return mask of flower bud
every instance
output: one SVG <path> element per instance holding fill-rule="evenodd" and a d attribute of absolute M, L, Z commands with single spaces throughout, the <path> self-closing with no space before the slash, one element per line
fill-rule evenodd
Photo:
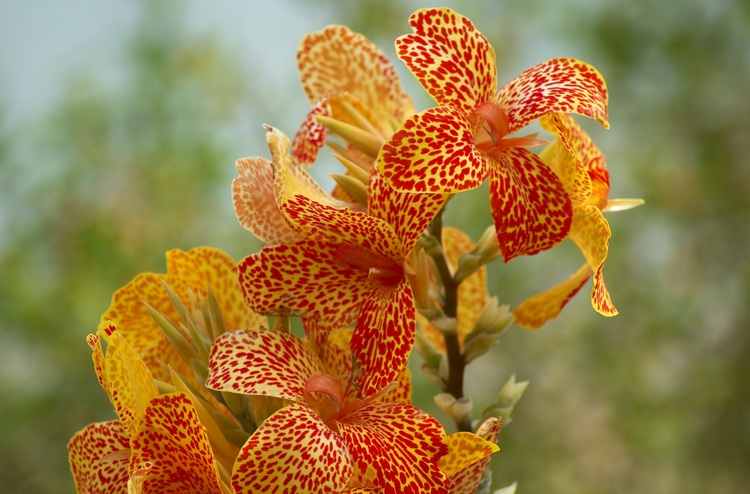
<path fill-rule="evenodd" d="M 440 393 L 434 396 L 434 401 L 437 406 L 446 413 L 458 424 L 460 424 L 470 420 L 473 407 L 472 400 L 467 397 L 462 397 L 457 399 L 448 393 Z"/>

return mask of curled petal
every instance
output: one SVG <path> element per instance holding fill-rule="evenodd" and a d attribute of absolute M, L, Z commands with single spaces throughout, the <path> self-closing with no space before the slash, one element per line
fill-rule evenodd
<path fill-rule="evenodd" d="M 294 244 L 266 248 L 242 260 L 238 266 L 240 283 L 246 300 L 251 309 L 259 313 L 275 315 L 295 315 L 318 318 L 332 327 L 348 325 L 355 319 L 362 301 L 373 288 L 367 272 L 338 264 L 335 255 L 338 245 L 312 240 L 307 240 Z"/>
<path fill-rule="evenodd" d="M 69 461 L 77 492 L 81 494 L 126 494 L 128 478 L 128 460 L 130 453 L 130 446 L 129 437 L 119 421 L 112 421 L 91 424 L 75 434 L 68 444 Z"/>
<path fill-rule="evenodd" d="M 500 419 L 493 417 L 486 420 L 479 428 L 475 434 L 461 432 L 447 436 L 449 444 L 449 454 L 442 458 L 440 464 L 441 470 L 449 476 L 451 484 L 451 494 L 474 494 L 490 461 L 490 455 L 498 450 L 496 444 L 499 431 L 502 423 Z M 471 458 L 482 457 L 468 466 L 461 466 L 469 463 Z M 455 473 L 448 473 L 449 468 Z"/>
<path fill-rule="evenodd" d="M 325 126 L 316 119 L 317 116 L 330 116 L 330 110 L 327 104 L 327 97 L 316 103 L 308 114 L 296 134 L 292 143 L 291 154 L 293 161 L 302 166 L 307 167 L 311 166 L 315 161 L 320 149 L 324 146 L 327 133 Z"/>
<path fill-rule="evenodd" d="M 582 287 L 593 273 L 588 264 L 584 264 L 573 276 L 552 288 L 527 299 L 512 311 L 516 322 L 520 326 L 529 329 L 536 329 L 540 327 L 546 322 L 557 317 L 562 309 L 569 301 Z"/>
<path fill-rule="evenodd" d="M 171 393 L 152 399 L 146 414 L 144 426 L 131 440 L 132 451 L 130 465 L 134 484 L 139 487 L 138 493 L 151 494 L 190 492 L 205 494 L 222 494 L 221 482 L 206 430 L 201 423 L 191 400 L 184 393 Z"/>
<path fill-rule="evenodd" d="M 594 275 L 591 297 L 592 305 L 595 310 L 604 316 L 611 317 L 619 313 L 612 303 L 610 295 L 605 285 L 602 272 L 603 265 L 597 269 Z"/>
<path fill-rule="evenodd" d="M 540 154 L 540 158 L 553 170 L 560 180 L 571 199 L 574 208 L 587 202 L 591 197 L 593 190 L 592 181 L 586 165 L 593 160 L 603 160 L 603 156 L 580 127 L 568 114 L 549 114 L 541 119 L 542 126 L 549 131 L 557 134 L 558 139 L 552 143 Z"/>
<path fill-rule="evenodd" d="M 447 453 L 447 447 L 443 442 L 444 433 L 439 423 L 426 413 L 411 405 L 403 403 L 383 403 L 373 402 L 365 405 L 341 420 L 337 425 L 350 452 L 356 468 L 354 480 L 359 484 L 382 488 L 386 491 L 410 494 L 429 493 L 448 494 L 448 479 L 439 469 L 436 462 Z"/>
<path fill-rule="evenodd" d="M 357 381 L 362 397 L 372 396 L 395 380 L 401 369 L 405 366 L 415 338 L 415 308 L 412 293 L 408 281 L 404 277 L 397 287 L 374 291 L 363 303 L 352 338 L 351 346 L 360 375 Z"/>
<path fill-rule="evenodd" d="M 397 54 L 426 90 L 440 106 L 454 106 L 469 114 L 477 105 L 491 100 L 497 88 L 497 74 L 495 54 L 493 48 L 487 40 L 474 26 L 471 21 L 448 8 L 419 9 L 409 18 L 414 33 L 397 38 L 396 45 Z"/>
<path fill-rule="evenodd" d="M 346 486 L 352 474 L 352 460 L 343 438 L 326 426 L 304 401 L 281 409 L 266 419 L 240 450 L 232 475 L 232 486 L 235 493 L 250 494 L 262 492 L 293 493 L 303 492 L 312 494 L 338 492 Z"/>
<path fill-rule="evenodd" d="M 506 113 L 509 123 L 509 133 L 516 132 L 535 120 L 549 113 L 575 113 L 598 120 L 604 127 L 608 127 L 607 116 L 608 93 L 605 81 L 597 70 L 584 62 L 570 58 L 558 58 L 544 62 L 526 70 L 499 90 L 495 101 Z"/>
<path fill-rule="evenodd" d="M 572 208 L 570 199 L 556 175 L 535 155 L 525 148 L 504 148 L 491 167 L 490 180 L 490 199 L 493 218 L 497 232 L 499 245 L 506 263 L 518 255 L 532 255 L 555 246 L 567 236 L 572 220 Z"/>
<path fill-rule="evenodd" d="M 297 337 L 289 333 L 265 330 L 257 331 L 248 331 L 238 330 L 221 335 L 213 344 L 209 360 L 209 373 L 206 383 L 206 387 L 217 390 L 252 395 L 266 395 L 295 401 L 304 394 L 305 385 L 309 378 L 315 375 L 325 373 L 322 361 Z"/>
<path fill-rule="evenodd" d="M 472 126 L 466 113 L 453 107 L 437 107 L 415 114 L 406 121 L 401 129 L 395 132 L 383 146 L 378 157 L 377 164 L 379 170 L 395 190 L 411 192 L 450 194 L 475 188 L 487 179 L 488 165 L 484 155 L 475 147 Z"/>
<path fill-rule="evenodd" d="M 232 194 L 235 213 L 241 225 L 264 243 L 275 244 L 284 244 L 296 241 L 302 237 L 288 225 L 281 212 L 277 203 L 273 185 L 273 163 L 263 158 L 257 157 L 241 159 L 236 162 L 236 168 L 239 175 L 232 181 Z"/>
<path fill-rule="evenodd" d="M 608 252 L 608 245 L 611 234 L 611 231 L 608 223 L 601 212 L 596 206 L 582 206 L 575 213 L 569 234 L 569 237 L 577 244 L 590 266 L 593 272 L 597 271 L 606 259 Z"/>

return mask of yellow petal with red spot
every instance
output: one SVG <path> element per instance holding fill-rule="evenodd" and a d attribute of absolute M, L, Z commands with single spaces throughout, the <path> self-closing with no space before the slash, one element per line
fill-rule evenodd
<path fill-rule="evenodd" d="M 315 104 L 334 93 L 346 93 L 372 112 L 374 124 L 387 135 L 391 132 L 391 120 L 401 121 L 413 112 L 413 106 L 410 98 L 401 85 L 394 67 L 378 47 L 362 35 L 351 31 L 345 26 L 332 25 L 321 31 L 309 34 L 302 39 L 298 48 L 297 61 L 303 88 L 311 104 Z M 332 102 L 333 117 L 339 119 L 345 118 L 346 114 Z"/>
<path fill-rule="evenodd" d="M 327 131 L 324 125 L 317 121 L 317 116 L 331 116 L 330 109 L 326 98 L 315 104 L 304 120 L 294 137 L 291 146 L 290 154 L 294 162 L 302 166 L 307 167 L 311 166 L 315 161 L 320 150 L 325 144 Z"/>
<path fill-rule="evenodd" d="M 548 164 L 558 177 L 564 188 L 570 197 L 573 208 L 586 203 L 591 197 L 593 188 L 591 178 L 584 164 L 589 162 L 592 158 L 595 150 L 599 157 L 601 154 L 580 127 L 574 122 L 570 116 L 563 114 L 550 114 L 541 119 L 542 126 L 549 131 L 555 133 L 559 138 L 546 147 L 539 157 Z"/>
<path fill-rule="evenodd" d="M 322 422 L 309 406 L 302 402 L 282 408 L 263 422 L 242 448 L 237 458 L 232 475 L 232 486 L 235 493 L 250 494 L 264 492 L 287 493 L 291 494 L 304 492 L 312 494 L 338 492 L 346 486 L 352 474 L 352 459 L 342 438 Z"/>
<path fill-rule="evenodd" d="M 447 478 L 439 469 L 437 463 L 441 457 L 447 453 L 447 447 L 443 442 L 444 433 L 440 424 L 426 413 L 409 404 L 401 403 L 381 403 L 375 402 L 366 404 L 338 422 L 338 428 L 350 452 L 355 465 L 354 481 L 359 485 L 382 488 L 387 492 L 410 493 L 447 493 L 448 484 Z"/>
<path fill-rule="evenodd" d="M 490 177 L 490 198 L 492 214 L 498 237 L 499 246 L 506 262 L 520 255 L 532 255 L 557 245 L 567 236 L 572 220 L 572 208 L 570 200 L 557 176 L 535 155 L 525 148 L 503 148 L 492 162 Z"/>
<path fill-rule="evenodd" d="M 378 169 L 394 189 L 401 191 L 410 192 L 450 194 L 475 188 L 485 181 L 489 170 L 485 156 L 475 147 L 473 129 L 467 113 L 454 107 L 437 107 L 420 112 L 407 119 L 403 126 L 390 137 L 382 147 L 377 160 Z"/>
<path fill-rule="evenodd" d="M 375 286 L 368 278 L 368 272 L 340 265 L 335 256 L 338 245 L 314 240 L 307 240 L 294 244 L 266 248 L 246 258 L 238 264 L 240 282 L 247 302 L 252 310 L 263 314 L 278 315 L 297 315 L 305 317 L 317 317 L 332 327 L 348 325 L 355 319 L 363 299 Z"/>
<path fill-rule="evenodd" d="M 205 494 L 222 494 L 219 475 L 207 434 L 189 397 L 182 393 L 170 393 L 152 399 L 146 411 L 143 427 L 131 439 L 131 456 L 130 469 L 133 474 L 133 483 L 139 493 L 146 494 L 156 494 L 186 492 Z"/>
<path fill-rule="evenodd" d="M 414 33 L 397 38 L 396 47 L 398 56 L 437 103 L 442 106 L 454 106 L 468 113 L 474 110 L 479 104 L 489 101 L 494 95 L 497 88 L 497 70 L 494 50 L 487 40 L 474 26 L 470 20 L 447 8 L 418 9 L 409 19 Z"/>
<path fill-rule="evenodd" d="M 610 295 L 604 283 L 602 271 L 603 265 L 601 265 L 594 274 L 592 292 L 591 297 L 592 305 L 596 311 L 605 316 L 610 317 L 614 316 L 619 313 L 612 303 Z"/>
<path fill-rule="evenodd" d="M 535 120 L 549 113 L 574 113 L 598 120 L 605 127 L 609 127 L 607 120 L 608 93 L 605 81 L 597 70 L 584 62 L 570 58 L 556 58 L 527 69 L 500 89 L 494 101 L 506 114 L 509 124 L 509 133 L 516 132 Z"/>
<path fill-rule="evenodd" d="M 245 331 L 239 330 L 221 335 L 213 344 L 209 360 L 209 373 L 206 383 L 206 387 L 217 390 L 250 395 L 266 395 L 291 400 L 298 400 L 304 394 L 305 386 L 310 377 L 326 372 L 322 360 L 301 340 L 292 334 L 278 331 Z"/>
<path fill-rule="evenodd" d="M 400 371 L 406 364 L 414 342 L 416 326 L 414 300 L 408 281 L 405 276 L 396 287 L 384 287 L 372 292 L 364 299 L 351 342 L 351 348 L 355 358 L 355 368 L 359 370 L 357 382 L 361 397 L 368 397 L 378 392 L 395 380 Z"/>
<path fill-rule="evenodd" d="M 442 458 L 440 464 L 441 470 L 449 476 L 451 484 L 450 494 L 474 494 L 490 461 L 490 455 L 499 450 L 496 445 L 499 431 L 502 423 L 500 419 L 494 417 L 487 420 L 481 425 L 476 434 L 461 432 L 447 436 L 449 447 L 449 454 Z M 468 466 L 461 466 L 468 464 L 472 458 L 482 457 Z"/>
<path fill-rule="evenodd" d="M 235 166 L 239 175 L 232 181 L 232 196 L 235 213 L 241 225 L 264 243 L 275 244 L 284 244 L 296 241 L 302 237 L 288 225 L 282 214 L 276 201 L 273 178 L 273 164 L 262 157 L 238 159 Z"/>
<path fill-rule="evenodd" d="M 90 424 L 74 435 L 68 444 L 69 461 L 77 492 L 81 494 L 127 494 L 128 464 L 130 443 L 128 436 L 119 421 Z"/>
<path fill-rule="evenodd" d="M 605 261 L 608 253 L 608 247 L 611 231 L 608 223 L 599 209 L 595 206 L 588 205 L 580 207 L 575 213 L 569 234 L 570 239 L 576 243 L 585 257 L 593 272 L 597 271 Z"/>
<path fill-rule="evenodd" d="M 540 327 L 546 322 L 557 317 L 562 309 L 568 302 L 582 287 L 593 273 L 587 262 L 574 275 L 552 288 L 527 299 L 512 311 L 517 324 L 528 329 L 536 329 Z"/>

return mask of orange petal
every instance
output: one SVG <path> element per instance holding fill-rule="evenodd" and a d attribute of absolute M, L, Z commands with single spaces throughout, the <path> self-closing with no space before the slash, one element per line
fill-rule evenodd
<path fill-rule="evenodd" d="M 363 299 L 375 286 L 369 281 L 367 272 L 340 266 L 334 256 L 338 245 L 312 240 L 307 240 L 294 244 L 266 248 L 257 253 L 249 256 L 239 263 L 239 279 L 247 302 L 252 310 L 262 314 L 281 315 L 293 314 L 305 317 L 318 317 L 331 326 L 346 326 L 355 319 Z"/>
<path fill-rule="evenodd" d="M 235 213 L 241 225 L 264 243 L 277 244 L 284 244 L 293 242 L 300 239 L 300 235 L 288 225 L 282 214 L 276 201 L 273 184 L 273 164 L 262 157 L 239 159 L 235 165 L 239 176 L 232 181 L 232 195 Z"/>
<path fill-rule="evenodd" d="M 568 302 L 582 287 L 593 273 L 588 264 L 584 264 L 573 276 L 552 288 L 527 299 L 512 311 L 517 324 L 528 329 L 536 329 L 540 327 L 546 322 L 557 317 L 562 309 Z"/>
<path fill-rule="evenodd" d="M 447 195 L 441 194 L 415 194 L 407 192 L 399 192 L 392 188 L 379 172 L 370 175 L 368 186 L 368 213 L 387 222 L 395 232 L 400 241 L 402 248 L 400 255 L 405 258 L 413 248 L 419 238 L 440 209 L 445 203 Z"/>
<path fill-rule="evenodd" d="M 415 338 L 415 308 L 412 293 L 408 282 L 405 277 L 395 289 L 382 289 L 374 292 L 363 300 L 361 311 L 352 337 L 351 348 L 355 356 L 355 360 L 361 374 L 358 380 L 361 397 L 371 396 L 385 387 L 395 380 L 401 369 L 405 366 Z"/>
<path fill-rule="evenodd" d="M 488 166 L 484 155 L 476 148 L 471 124 L 466 113 L 453 107 L 437 107 L 416 114 L 404 122 L 403 127 L 392 135 L 383 146 L 378 157 L 377 165 L 380 172 L 396 190 L 411 192 L 450 194 L 475 188 L 487 178 Z"/>
<path fill-rule="evenodd" d="M 153 398 L 147 410 L 143 429 L 131 438 L 131 456 L 130 469 L 133 474 L 132 482 L 139 488 L 138 492 L 145 494 L 159 494 L 169 492 L 190 492 L 206 494 L 222 494 L 216 463 L 211 449 L 206 430 L 201 424 L 196 411 L 191 400 L 184 393 L 172 393 Z"/>
<path fill-rule="evenodd" d="M 303 88 L 311 104 L 315 105 L 322 99 L 334 93 L 343 92 L 347 93 L 372 112 L 375 124 L 389 135 L 392 129 L 389 121 L 394 119 L 399 123 L 414 111 L 410 98 L 401 85 L 394 67 L 381 50 L 369 40 L 360 34 L 352 32 L 346 26 L 332 25 L 321 31 L 309 34 L 302 39 L 298 49 L 297 60 Z M 342 115 L 333 106 L 334 118 L 340 119 Z"/>
<path fill-rule="evenodd" d="M 307 167 L 311 166 L 315 161 L 320 149 L 324 146 L 326 138 L 327 131 L 324 125 L 317 121 L 315 117 L 319 115 L 330 116 L 330 110 L 327 104 L 327 97 L 317 103 L 308 114 L 298 130 L 292 142 L 291 153 L 294 162 L 302 166 Z"/>
<path fill-rule="evenodd" d="M 206 387 L 217 390 L 252 395 L 266 395 L 291 400 L 298 400 L 304 393 L 305 385 L 309 378 L 315 375 L 325 373 L 325 369 L 319 357 L 299 338 L 289 333 L 265 330 L 257 331 L 247 331 L 239 330 L 222 334 L 213 344 L 209 360 L 209 373 L 206 383 Z"/>
<path fill-rule="evenodd" d="M 451 484 L 450 494 L 474 494 L 490 461 L 490 456 L 500 449 L 495 445 L 502 421 L 497 418 L 490 418 L 481 425 L 476 434 L 465 432 L 461 432 L 449 435 L 446 439 L 449 445 L 449 454 L 442 458 L 439 464 L 442 472 L 449 476 Z"/>
<path fill-rule="evenodd" d="M 495 102 L 506 112 L 509 122 L 509 133 L 516 132 L 535 120 L 549 113 L 575 113 L 598 120 L 603 126 L 608 127 L 607 118 L 608 93 L 605 81 L 599 72 L 591 66 L 581 61 L 569 58 L 558 58 L 544 62 L 526 70 L 499 90 Z"/>
<path fill-rule="evenodd" d="M 446 493 L 448 485 L 447 477 L 438 469 L 437 462 L 447 451 L 447 447 L 443 442 L 444 433 L 439 423 L 426 413 L 411 405 L 403 403 L 382 403 L 374 402 L 365 405 L 343 418 L 338 424 L 342 436 L 349 449 L 356 468 L 354 480 L 359 484 L 382 488 L 387 492 Z"/>
<path fill-rule="evenodd" d="M 397 54 L 426 90 L 440 106 L 454 106 L 469 114 L 479 104 L 491 100 L 497 89 L 497 70 L 494 50 L 487 40 L 474 26 L 470 20 L 447 8 L 418 9 L 409 19 L 415 34 L 408 34 L 397 39 L 396 46 Z"/>
<path fill-rule="evenodd" d="M 497 154 L 498 160 L 491 165 L 490 182 L 490 202 L 500 248 L 506 263 L 518 255 L 532 255 L 555 246 L 567 236 L 572 219 L 572 208 L 570 199 L 556 175 L 533 153 L 523 148 L 507 147 Z"/>
<path fill-rule="evenodd" d="M 130 443 L 128 436 L 119 421 L 90 424 L 74 435 L 68 444 L 69 461 L 77 492 L 81 494 L 126 494 L 128 490 L 128 463 Z"/>
<path fill-rule="evenodd" d="M 232 486 L 235 493 L 250 494 L 263 492 L 286 493 L 291 494 L 301 492 L 312 494 L 338 492 L 346 486 L 352 474 L 352 459 L 342 438 L 324 424 L 308 405 L 303 402 L 284 407 L 266 419 L 245 444 L 238 455 L 232 475 Z"/>
<path fill-rule="evenodd" d="M 251 330 L 267 325 L 266 318 L 250 310 L 244 300 L 237 276 L 236 263 L 229 255 L 218 249 L 206 247 L 199 247 L 186 252 L 178 249 L 167 251 L 167 273 L 185 281 L 198 293 L 203 297 L 207 297 L 206 288 L 210 288 L 217 301 L 226 325 L 229 330 L 241 328 Z"/>

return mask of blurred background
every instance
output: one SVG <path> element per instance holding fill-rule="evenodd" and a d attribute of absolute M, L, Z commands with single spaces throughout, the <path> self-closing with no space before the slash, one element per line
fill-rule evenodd
<path fill-rule="evenodd" d="M 444 1 L 472 20 L 494 45 L 502 84 L 527 67 L 556 56 L 574 56 L 595 65 L 606 78 L 610 91 L 610 131 L 583 122 L 607 157 L 614 197 L 643 197 L 646 206 L 608 216 L 613 234 L 604 276 L 621 315 L 608 320 L 592 311 L 586 293 L 579 294 L 558 318 L 536 332 L 512 327 L 492 353 L 469 368 L 468 391 L 481 410 L 512 374 L 532 383 L 500 437 L 501 450 L 493 461 L 496 488 L 518 480 L 521 493 L 743 493 L 750 485 L 750 168 L 747 157 L 750 129 L 750 4 L 741 0 L 630 1 L 559 0 Z M 0 483 L 6 493 L 73 493 L 65 446 L 70 436 L 87 424 L 115 417 L 94 376 L 85 336 L 94 330 L 114 291 L 141 271 L 165 271 L 164 251 L 210 244 L 238 259 L 257 250 L 259 244 L 236 222 L 229 192 L 236 157 L 267 155 L 261 123 L 272 123 L 292 136 L 309 107 L 297 80 L 295 53 L 301 36 L 331 23 L 346 24 L 379 44 L 394 62 L 420 110 L 433 104 L 394 56 L 393 40 L 410 30 L 407 20 L 413 9 L 431 4 L 414 0 L 244 2 L 37 0 L 0 3 Z M 502 301 L 512 305 L 572 274 L 583 261 L 573 244 L 543 254 L 491 265 L 490 284 Z M 490 222 L 485 189 L 452 203 L 447 222 L 460 223 L 475 240 Z M 416 371 L 416 402 L 448 423 L 430 401 L 434 391 Z M 337 168 L 326 154 L 314 169 L 325 185 Z"/>

